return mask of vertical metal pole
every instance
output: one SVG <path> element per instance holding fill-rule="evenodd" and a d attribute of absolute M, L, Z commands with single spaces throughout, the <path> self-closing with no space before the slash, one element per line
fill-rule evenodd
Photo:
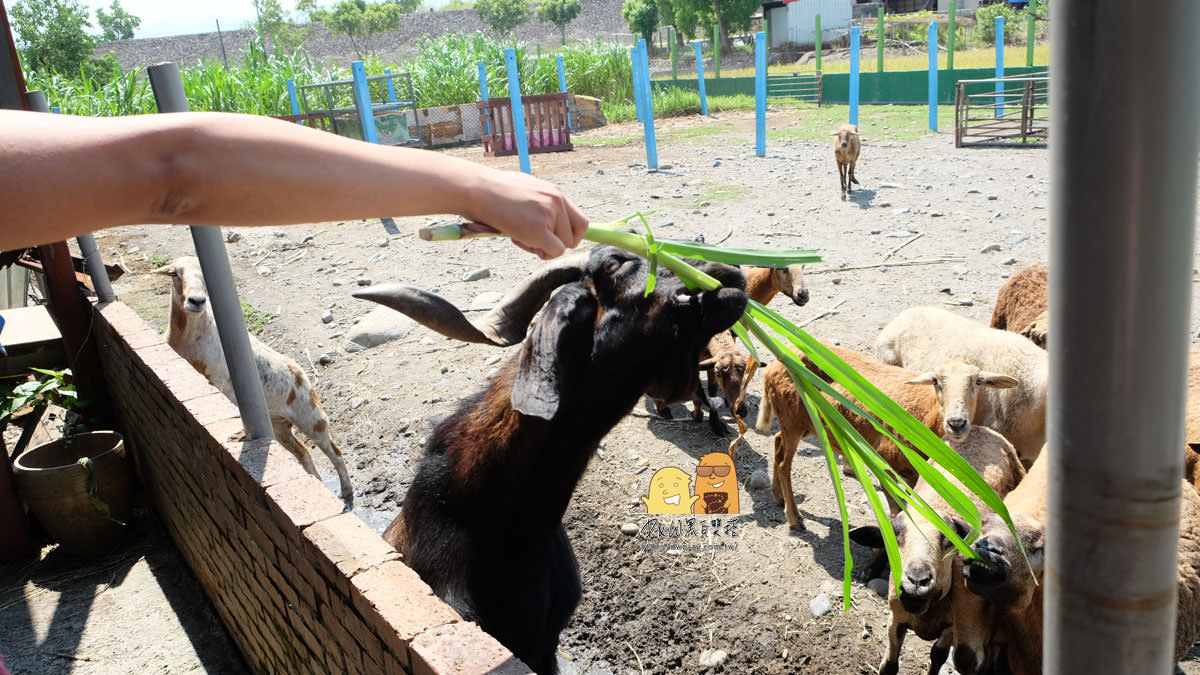
<path fill-rule="evenodd" d="M 678 67 L 676 42 L 677 40 L 674 26 L 669 27 L 670 53 L 670 57 L 672 68 L 672 80 L 678 80 Z"/>
<path fill-rule="evenodd" d="M 709 116 L 707 102 L 703 60 L 702 55 L 702 44 L 700 40 L 695 40 L 693 43 L 695 49 L 696 65 L 698 81 L 698 90 L 700 98 L 702 116 Z"/>
<path fill-rule="evenodd" d="M 1003 16 L 997 16 L 994 23 L 995 37 L 995 78 L 1004 78 L 1004 32 L 1005 22 Z M 1004 98 L 1002 94 L 1004 90 L 1004 82 L 997 81 L 995 84 L 995 90 L 997 94 L 995 98 L 995 117 L 1000 118 L 1004 116 Z"/>
<path fill-rule="evenodd" d="M 364 63 L 360 61 L 355 61 L 351 63 L 353 82 L 353 88 L 355 103 L 359 117 L 364 141 L 371 143 L 378 143 L 378 136 L 375 124 L 373 106 L 371 101 L 369 87 L 366 78 Z"/>
<path fill-rule="evenodd" d="M 562 55 L 557 55 L 556 58 L 559 87 L 560 93 L 567 93 L 568 89 L 566 80 L 564 59 Z M 568 131 L 573 131 L 571 119 L 570 101 L 569 96 L 566 103 Z"/>
<path fill-rule="evenodd" d="M 101 257 L 98 247 L 92 234 L 88 233 L 77 237 L 76 241 L 82 255 L 86 271 L 89 275 L 93 287 L 100 302 L 110 302 L 115 300 L 115 295 Z M 26 92 L 26 97 L 31 111 L 47 113 L 51 112 L 44 92 L 36 90 Z"/>
<path fill-rule="evenodd" d="M 220 228 L 216 226 L 191 226 L 190 230 L 205 280 L 211 305 L 235 394 L 236 400 L 248 440 L 274 438 L 263 389 L 251 350 L 250 344 Z M 178 65 L 174 63 L 165 63 L 146 68 L 160 113 L 186 112 L 188 108 Z"/>
<path fill-rule="evenodd" d="M 1036 26 L 1035 25 L 1035 13 L 1037 5 L 1037 0 L 1030 0 L 1026 8 L 1026 23 L 1027 33 L 1026 56 L 1026 67 L 1032 67 L 1034 63 L 1034 54 Z"/>
<path fill-rule="evenodd" d="M 720 64 L 721 48 L 719 30 L 719 21 L 713 26 L 713 44 L 714 66 L 714 77 L 718 79 L 720 78 Z"/>
<path fill-rule="evenodd" d="M 885 8 L 881 5 L 878 10 L 877 33 L 877 72 L 882 73 L 884 69 L 885 30 Z"/>
<path fill-rule="evenodd" d="M 815 23 L 815 38 L 814 36 L 815 63 L 816 71 L 820 72 L 822 68 L 822 39 L 821 18 L 821 14 L 816 14 L 814 19 Z"/>
<path fill-rule="evenodd" d="M 521 170 L 525 173 L 531 174 L 531 168 L 529 154 L 529 145 L 527 136 L 525 115 L 521 95 L 519 77 L 514 48 L 507 48 L 505 52 L 506 69 L 508 78 L 510 99 L 513 121 L 514 142 L 517 146 Z"/>
<path fill-rule="evenodd" d="M 223 34 L 220 27 L 219 20 L 215 20 L 222 54 L 222 61 L 225 68 L 227 69 L 228 67 L 227 57 L 223 38 Z"/>
<path fill-rule="evenodd" d="M 298 95 L 294 79 L 292 78 L 287 78 L 286 83 L 287 90 L 291 106 L 292 114 L 297 116 L 301 114 Z M 296 124 L 303 124 L 302 120 L 296 120 Z"/>
<path fill-rule="evenodd" d="M 657 169 L 659 165 L 657 153 L 656 134 L 655 128 L 648 62 L 648 52 L 644 41 L 639 43 L 638 49 L 638 65 L 642 71 L 641 80 L 643 91 L 643 112 L 644 116 L 643 123 L 647 157 L 647 166 L 651 169 Z"/>
<path fill-rule="evenodd" d="M 386 89 L 388 101 L 394 103 L 396 100 L 395 88 L 393 79 L 390 77 L 386 79 Z M 390 68 L 384 68 L 384 75 L 391 75 L 391 71 Z"/>
<path fill-rule="evenodd" d="M 1144 5 L 1116 0 L 1064 0 L 1054 7 L 1051 95 L 1051 303 L 1050 380 L 1047 439 L 1050 446 L 1046 547 L 1044 672 L 1089 675 L 1172 672 L 1177 602 L 1177 555 L 1195 218 L 1198 91 L 1192 84 L 1200 77 L 1200 43 L 1193 34 L 1200 21 L 1200 4 L 1190 0 L 1163 0 L 1149 13 Z M 1140 46 L 1136 60 L 1110 46 L 1129 41 Z M 1138 128 L 1170 132 L 1137 133 Z"/>
<path fill-rule="evenodd" d="M 630 59 L 631 65 L 632 85 L 634 90 L 635 116 L 636 120 L 644 124 L 644 112 L 643 95 L 644 91 L 640 81 L 642 73 L 639 63 L 639 53 L 636 45 L 630 48 Z"/>
<path fill-rule="evenodd" d="M 956 0 L 950 0 L 948 12 L 948 32 L 947 36 L 948 50 L 948 55 L 947 64 L 948 70 L 954 70 L 954 55 L 956 43 L 957 24 L 956 23 Z"/>
<path fill-rule="evenodd" d="M 930 23 L 928 33 L 929 67 L 928 83 L 929 129 L 937 132 L 938 124 L 938 64 L 937 59 L 938 25 L 935 21 Z"/>
<path fill-rule="evenodd" d="M 849 86 L 849 123 L 858 125 L 858 118 L 860 74 L 861 29 L 855 25 L 850 32 L 850 63 Z"/>
<path fill-rule="evenodd" d="M 485 102 L 489 99 L 487 79 L 485 64 L 482 61 L 477 64 L 479 78 L 480 100 Z M 485 123 L 483 130 L 485 134 L 490 135 L 490 123 Z"/>
<path fill-rule="evenodd" d="M 755 59 L 756 67 L 755 88 L 756 110 L 756 156 L 761 157 L 765 156 L 766 138 L 766 106 L 767 92 L 766 87 L 767 65 L 767 32 L 758 32 L 755 37 Z"/>

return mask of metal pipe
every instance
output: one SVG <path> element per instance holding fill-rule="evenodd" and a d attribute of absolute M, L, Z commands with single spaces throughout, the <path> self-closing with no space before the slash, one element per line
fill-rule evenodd
<path fill-rule="evenodd" d="M 1152 11 L 1122 0 L 1064 0 L 1055 7 L 1051 96 L 1052 124 L 1051 299 L 1050 382 L 1047 437 L 1050 448 L 1045 580 L 1045 644 L 1043 673 L 1170 673 L 1173 668 L 1179 504 L 1181 482 L 1195 208 L 1197 133 L 1195 118 L 1200 43 L 1191 34 L 1200 21 L 1200 4 L 1190 0 L 1163 0 Z M 1137 60 L 1110 47 L 1129 39 L 1140 46 Z"/>
<path fill-rule="evenodd" d="M 234 283 L 220 228 L 215 226 L 190 226 L 190 230 L 201 266 L 219 335 L 247 438 L 251 440 L 274 438 L 262 385 L 251 350 L 249 338 Z M 188 106 L 178 66 L 173 63 L 163 63 L 148 67 L 147 71 L 160 113 L 188 111 Z"/>

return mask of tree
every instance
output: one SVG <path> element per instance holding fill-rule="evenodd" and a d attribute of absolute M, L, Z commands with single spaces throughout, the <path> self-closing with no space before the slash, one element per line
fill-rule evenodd
<path fill-rule="evenodd" d="M 580 0 L 545 0 L 537 11 L 540 21 L 552 23 L 559 27 L 563 45 L 565 45 L 565 33 L 566 25 L 577 17 L 581 9 Z"/>
<path fill-rule="evenodd" d="M 402 13 L 411 13 L 419 6 L 420 0 L 382 0 L 374 2 L 363 0 L 342 0 L 330 11 L 321 11 L 312 15 L 327 25 L 332 33 L 346 35 L 361 58 L 368 53 L 375 53 L 370 41 L 374 35 L 398 28 Z"/>
<path fill-rule="evenodd" d="M 38 71 L 55 71 L 75 77 L 94 49 L 95 39 L 84 30 L 89 26 L 88 10 L 75 0 L 17 0 L 10 9 L 10 17 L 18 39 L 22 46 L 21 53 L 25 68 Z"/>
<path fill-rule="evenodd" d="M 103 8 L 97 8 L 97 22 L 102 32 L 101 39 L 105 41 L 128 39 L 133 38 L 135 29 L 140 25 L 140 18 L 125 11 L 120 4 L 120 0 L 113 0 L 108 14 Z"/>
<path fill-rule="evenodd" d="M 641 36 L 646 40 L 647 44 L 651 44 L 653 34 L 658 25 L 658 12 L 653 0 L 625 0 L 622 9 L 622 15 L 632 32 Z"/>
<path fill-rule="evenodd" d="M 277 48 L 289 53 L 293 52 L 306 42 L 312 30 L 311 25 L 299 26 L 298 22 L 288 17 L 279 0 L 252 0 L 255 6 L 257 15 L 257 26 L 247 26 L 258 31 L 265 47 L 268 37 L 274 42 Z M 315 0 L 301 0 L 296 7 L 298 17 L 307 12 L 311 13 L 315 6 Z"/>
<path fill-rule="evenodd" d="M 476 0 L 475 10 L 480 19 L 485 23 L 498 35 L 502 37 L 507 36 L 514 28 L 523 23 L 529 18 L 530 12 L 528 0 Z"/>

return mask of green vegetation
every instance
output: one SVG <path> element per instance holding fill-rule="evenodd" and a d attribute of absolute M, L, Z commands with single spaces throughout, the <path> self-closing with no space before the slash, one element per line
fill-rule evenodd
<path fill-rule="evenodd" d="M 346 35 L 360 58 L 375 53 L 372 38 L 379 33 L 398 28 L 402 14 L 410 13 L 416 10 L 419 5 L 419 0 L 381 0 L 370 2 L 363 0 L 342 0 L 330 10 L 312 9 L 309 14 L 315 19 L 322 21 L 334 35 Z"/>
<path fill-rule="evenodd" d="M 589 146 L 624 145 L 642 137 L 641 134 L 627 134 L 618 136 L 573 136 L 571 140 L 572 145 Z"/>
<path fill-rule="evenodd" d="M 9 9 L 12 24 L 20 49 L 21 62 L 27 67 L 42 71 L 55 70 L 66 73 L 78 74 L 87 61 L 95 45 L 95 39 L 85 31 L 89 26 L 89 13 L 87 8 L 75 0 L 17 0 Z"/>
<path fill-rule="evenodd" d="M 245 324 L 248 331 L 254 335 L 261 335 L 272 316 L 270 313 L 256 308 L 244 299 L 241 299 L 240 302 Z"/>
<path fill-rule="evenodd" d="M 149 257 L 148 261 L 153 268 L 157 268 L 162 267 L 170 263 L 172 259 L 169 255 L 162 253 L 155 253 Z"/>
<path fill-rule="evenodd" d="M 544 0 L 537 11 L 537 16 L 541 21 L 555 24 L 560 30 L 562 45 L 566 45 L 565 32 L 567 24 L 576 18 L 581 10 L 580 0 Z"/>
<path fill-rule="evenodd" d="M 141 24 L 140 18 L 125 11 L 121 6 L 119 0 L 113 0 L 108 13 L 102 8 L 97 8 L 97 22 L 101 30 L 101 39 L 107 41 L 133 38 L 135 29 Z"/>
<path fill-rule="evenodd" d="M 744 192 L 746 186 L 738 184 L 721 184 L 703 180 L 702 185 L 703 187 L 697 199 L 697 203 L 709 202 L 709 203 L 722 201 L 735 198 Z"/>
<path fill-rule="evenodd" d="M 673 87 L 660 88 L 652 92 L 652 106 L 656 117 L 665 117 L 700 114 L 701 107 L 698 93 Z M 750 95 L 737 95 L 733 96 L 708 96 L 708 105 L 710 113 L 732 110 L 740 110 L 753 109 L 755 105 L 754 97 Z M 619 122 L 631 120 L 636 118 L 635 104 L 629 99 L 622 100 L 604 99 L 602 105 L 604 114 L 609 122 Z"/>
<path fill-rule="evenodd" d="M 652 42 L 652 36 L 659 24 L 659 19 L 657 9 L 653 0 L 625 0 L 622 7 L 622 15 L 632 33 L 640 35 L 648 44 Z"/>
<path fill-rule="evenodd" d="M 495 33 L 501 36 L 508 36 L 514 28 L 527 21 L 531 13 L 528 0 L 476 0 L 475 9 L 481 21 L 488 25 Z"/>
<path fill-rule="evenodd" d="M 858 126 L 866 144 L 876 140 L 912 140 L 928 133 L 928 108 L 924 106 L 872 105 L 860 106 Z M 795 125 L 767 131 L 768 139 L 792 139 L 823 143 L 829 141 L 831 132 L 848 119 L 848 105 L 827 105 L 818 107 L 814 104 L 798 103 L 787 106 L 796 110 Z M 939 129 L 948 129 L 954 126 L 954 106 L 945 105 L 938 108 Z"/>

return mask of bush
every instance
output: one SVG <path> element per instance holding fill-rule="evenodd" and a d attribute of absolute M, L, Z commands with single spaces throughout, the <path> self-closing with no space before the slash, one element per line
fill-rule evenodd
<path fill-rule="evenodd" d="M 999 2 L 980 9 L 976 11 L 976 18 L 981 35 L 985 43 L 993 44 L 995 40 L 995 18 L 1001 15 L 1004 19 L 1004 43 L 1011 43 L 1024 25 L 1024 13 L 1016 10 L 1003 2 Z"/>

